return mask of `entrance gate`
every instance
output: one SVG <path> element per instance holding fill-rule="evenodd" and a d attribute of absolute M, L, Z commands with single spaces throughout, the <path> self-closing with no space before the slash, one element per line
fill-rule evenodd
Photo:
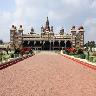
<path fill-rule="evenodd" d="M 43 46 L 43 50 L 50 50 L 50 42 L 49 41 L 45 41 L 44 45 Z"/>

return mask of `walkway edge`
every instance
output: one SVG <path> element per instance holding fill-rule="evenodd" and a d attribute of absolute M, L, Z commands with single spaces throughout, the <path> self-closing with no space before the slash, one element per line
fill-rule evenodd
<path fill-rule="evenodd" d="M 15 60 L 10 61 L 0 64 L 0 70 L 4 69 L 15 64 L 17 64 L 17 63 L 22 61 L 28 58 L 33 57 L 31 56 L 27 56 L 25 57 L 19 58 L 13 59 Z"/>
<path fill-rule="evenodd" d="M 78 58 L 76 58 L 72 56 L 66 55 L 68 54 L 63 54 L 62 50 L 61 53 L 61 55 L 65 57 L 66 58 L 71 59 L 71 60 L 76 62 L 82 65 L 90 68 L 94 70 L 96 70 L 96 64 L 89 62 L 86 60 Z"/>

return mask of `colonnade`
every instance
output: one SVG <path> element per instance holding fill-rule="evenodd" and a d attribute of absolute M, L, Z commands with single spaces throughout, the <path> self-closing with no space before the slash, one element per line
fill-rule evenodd
<path fill-rule="evenodd" d="M 54 40 L 50 40 L 48 41 L 23 41 L 23 47 L 31 47 L 36 50 L 61 50 L 63 48 L 68 48 L 72 47 L 72 42 L 68 40 L 63 40 L 65 41 L 61 40 L 56 40 L 52 41 Z"/>

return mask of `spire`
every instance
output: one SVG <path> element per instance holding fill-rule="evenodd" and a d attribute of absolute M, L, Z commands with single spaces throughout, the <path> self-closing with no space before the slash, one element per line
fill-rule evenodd
<path fill-rule="evenodd" d="M 60 31 L 60 34 L 63 35 L 64 35 L 64 28 L 62 27 Z"/>
<path fill-rule="evenodd" d="M 32 28 L 31 26 L 31 30 L 30 34 L 33 34 L 34 32 L 33 26 Z"/>
<path fill-rule="evenodd" d="M 46 26 L 50 27 L 49 26 L 49 21 L 47 16 Z"/>
<path fill-rule="evenodd" d="M 48 21 L 48 16 L 47 19 Z"/>
<path fill-rule="evenodd" d="M 50 31 L 50 29 L 48 17 L 47 18 L 45 29 L 46 31 Z"/>

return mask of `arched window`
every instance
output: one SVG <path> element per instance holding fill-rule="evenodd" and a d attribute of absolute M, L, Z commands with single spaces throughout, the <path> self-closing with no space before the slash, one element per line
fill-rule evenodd
<path fill-rule="evenodd" d="M 72 42 L 68 40 L 66 43 L 66 48 L 71 48 L 72 46 Z"/>

